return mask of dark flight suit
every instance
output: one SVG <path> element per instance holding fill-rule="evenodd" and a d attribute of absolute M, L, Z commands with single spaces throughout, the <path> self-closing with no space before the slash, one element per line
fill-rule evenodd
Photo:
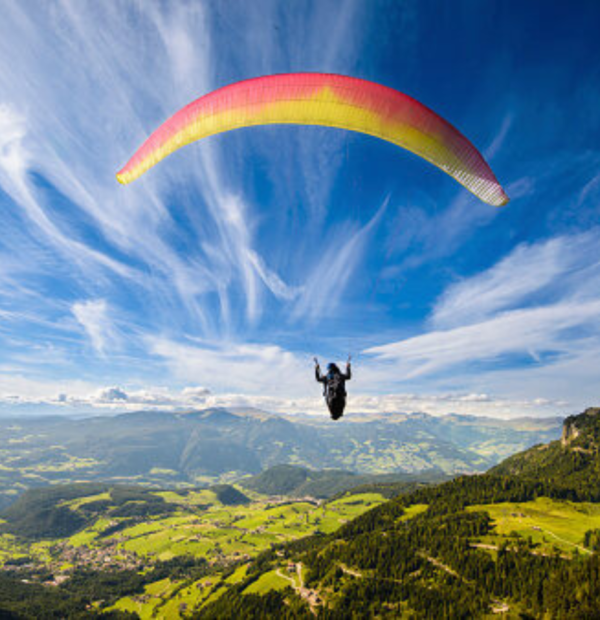
<path fill-rule="evenodd" d="M 316 380 L 324 384 L 323 394 L 326 400 L 332 419 L 336 420 L 342 417 L 346 403 L 346 396 L 345 381 L 351 379 L 351 367 L 349 362 L 346 367 L 346 374 L 342 373 L 336 368 L 329 371 L 327 375 L 323 376 L 318 365 L 315 368 L 315 372 Z"/>

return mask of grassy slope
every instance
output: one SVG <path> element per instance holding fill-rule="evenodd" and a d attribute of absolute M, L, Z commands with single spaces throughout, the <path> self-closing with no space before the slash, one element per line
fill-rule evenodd
<path fill-rule="evenodd" d="M 244 590 L 244 594 L 263 594 L 272 590 L 281 590 L 289 587 L 292 580 L 281 575 L 276 571 L 271 571 L 266 573 L 265 573 L 257 580 L 251 584 Z"/>
<path fill-rule="evenodd" d="M 335 531 L 344 523 L 383 501 L 378 494 L 347 495 L 325 505 L 317 506 L 309 502 L 275 503 L 260 499 L 246 506 L 223 506 L 214 495 L 169 492 L 161 494 L 165 501 L 180 506 L 180 510 L 168 516 L 159 515 L 100 540 L 99 534 L 107 522 L 98 521 L 70 539 L 70 544 L 90 548 L 112 541 L 116 548 L 147 558 L 149 563 L 158 558 L 166 559 L 175 555 L 193 554 L 217 560 L 224 557 L 236 558 L 245 553 L 252 557 L 269 548 L 272 543 L 290 541 L 318 531 L 326 533 Z M 467 512 L 486 511 L 493 520 L 493 530 L 485 536 L 470 538 L 473 545 L 495 545 L 504 540 L 511 546 L 515 540 L 514 533 L 540 543 L 538 550 L 541 555 L 548 553 L 556 546 L 565 554 L 572 552 L 581 544 L 585 530 L 600 527 L 600 509 L 596 504 L 539 498 L 534 501 L 508 502 L 489 496 L 466 507 Z M 115 605 L 116 609 L 136 611 L 142 616 L 177 617 L 216 600 L 246 577 L 243 566 L 232 575 L 226 573 L 203 577 L 192 583 L 175 579 L 162 579 L 147 586 L 144 595 L 123 598 Z M 296 581 L 286 573 L 286 560 L 275 557 L 242 592 L 247 595 L 274 592 Z M 435 582 L 456 579 L 450 562 L 417 554 L 416 562 L 422 567 L 410 574 L 435 577 Z M 576 453 L 577 460 L 558 460 L 545 453 L 541 464 L 536 450 L 534 456 L 536 473 L 551 465 L 551 474 L 569 467 L 579 474 L 591 464 L 593 457 Z M 356 564 L 338 565 L 342 573 L 333 583 L 351 585 L 355 581 L 383 579 Z M 426 516 L 427 505 L 415 502 L 395 522 L 415 522 Z M 460 482 L 454 494 L 448 496 L 450 512 L 460 516 L 461 506 L 453 500 L 464 497 Z M 64 505 L 78 510 L 99 498 L 78 498 Z M 43 540 L 37 547 L 30 546 L 26 553 L 49 554 Z M 389 532 L 384 528 L 376 533 L 383 547 Z M 337 595 L 331 587 L 324 593 L 333 598 Z M 6 544 L 15 546 L 15 541 L 7 538 Z M 466 587 L 471 581 L 465 578 L 461 583 Z"/>

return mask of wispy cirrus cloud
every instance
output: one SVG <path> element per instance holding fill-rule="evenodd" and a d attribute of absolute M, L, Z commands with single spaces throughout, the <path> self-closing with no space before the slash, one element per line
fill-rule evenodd
<path fill-rule="evenodd" d="M 119 345 L 118 333 L 114 321 L 110 316 L 108 303 L 103 299 L 97 300 L 90 300 L 73 304 L 72 311 L 76 319 L 84 329 L 88 336 L 94 348 L 99 354 L 104 355 L 109 347 Z"/>
<path fill-rule="evenodd" d="M 59 251 L 81 263 L 100 265 L 122 276 L 132 276 L 132 271 L 118 261 L 88 246 L 73 238 L 51 219 L 38 198 L 36 189 L 30 177 L 30 173 L 35 171 L 34 155 L 26 145 L 26 141 L 30 138 L 27 120 L 21 113 L 16 112 L 14 107 L 5 104 L 0 107 L 0 130 L 4 136 L 0 140 L 0 187 L 18 204 L 23 208 L 28 218 L 47 238 Z"/>
<path fill-rule="evenodd" d="M 261 149 L 261 138 L 244 143 L 231 138 L 225 153 L 219 140 L 208 140 L 177 155 L 126 189 L 115 183 L 114 174 L 152 130 L 186 102 L 236 79 L 285 70 L 324 70 L 345 72 L 360 57 L 363 5 L 355 1 L 287 10 L 268 1 L 238 11 L 196 3 L 84 5 L 66 0 L 55 4 L 42 4 L 34 11 L 19 2 L 6 4 L 0 26 L 0 190 L 0 206 L 7 215 L 0 254 L 13 257 L 1 264 L 0 305 L 12 329 L 35 322 L 35 333 L 25 329 L 4 350 L 7 357 L 26 347 L 37 350 L 36 338 L 49 338 L 64 363 L 70 357 L 76 367 L 83 358 L 107 362 L 137 346 L 136 354 L 168 360 L 176 378 L 181 366 L 151 347 L 143 352 L 147 333 L 189 334 L 203 340 L 237 342 L 228 360 L 241 377 L 245 366 L 235 361 L 237 354 L 267 372 L 270 347 L 242 344 L 252 331 L 261 338 L 261 321 L 273 326 L 273 316 L 264 317 L 268 307 L 296 322 L 329 309 L 322 303 L 306 312 L 293 312 L 310 301 L 306 293 L 314 274 L 304 253 L 321 241 L 322 232 L 313 219 L 305 231 L 314 241 L 292 249 L 281 237 L 273 249 L 258 239 L 265 220 L 262 205 L 253 204 L 246 186 L 248 153 L 285 179 L 286 174 L 315 201 L 306 212 L 324 211 L 345 140 L 335 131 L 315 150 L 312 140 L 295 133 L 283 159 L 281 150 Z M 328 268 L 334 263 L 342 281 L 356 263 L 371 223 L 348 244 L 357 256 L 338 243 L 342 258 L 329 254 Z M 223 378 L 227 375 L 225 357 L 212 357 Z M 232 25 L 246 43 L 233 45 L 229 36 Z M 283 205 L 278 226 L 289 226 L 288 209 Z M 250 371 L 243 384 L 251 385 L 261 373 Z M 92 347 L 80 347 L 82 330 Z M 357 223 L 342 222 L 341 226 L 356 232 Z M 275 29 L 264 16 L 270 13 L 278 25 Z M 336 286 L 335 299 L 340 300 L 344 286 Z M 285 349 L 274 347 L 293 366 Z M 284 54 L 273 53 L 283 42 Z M 253 21 L 257 31 L 246 28 Z"/>
<path fill-rule="evenodd" d="M 401 376 L 407 379 L 455 368 L 460 365 L 499 361 L 509 356 L 524 356 L 539 362 L 545 357 L 568 353 L 578 346 L 578 341 L 589 338 L 589 329 L 596 331 L 597 316 L 600 311 L 600 299 L 586 303 L 560 303 L 549 306 L 511 311 L 480 322 L 443 331 L 434 331 L 402 341 L 368 349 L 367 353 L 375 355 L 382 362 L 394 360 Z M 584 331 L 582 335 L 577 335 L 577 329 Z"/>
<path fill-rule="evenodd" d="M 227 311 L 215 320 L 214 292 L 222 298 L 222 309 L 232 305 L 223 298 L 235 295 L 241 284 L 247 303 L 247 318 L 254 322 L 261 314 L 262 287 L 284 301 L 295 295 L 261 255 L 253 240 L 251 206 L 243 205 L 230 175 L 223 172 L 217 147 L 211 143 L 198 151 L 202 169 L 193 168 L 198 161 L 193 155 L 174 168 L 166 167 L 164 174 L 150 176 L 133 189 L 118 187 L 113 174 L 150 130 L 185 102 L 218 86 L 214 81 L 215 30 L 205 6 L 180 3 L 168 11 L 154 4 L 145 9 L 132 5 L 91 6 L 66 1 L 52 9 L 48 5 L 33 13 L 17 3 L 7 5 L 2 38 L 4 66 L 0 65 L 0 100 L 5 101 L 0 114 L 3 139 L 0 162 L 6 174 L 0 178 L 0 185 L 25 212 L 31 237 L 42 234 L 77 267 L 79 285 L 89 293 L 109 295 L 97 274 L 94 288 L 84 275 L 94 268 L 128 280 L 120 285 L 142 295 L 155 306 L 155 319 L 165 318 L 177 303 L 207 331 L 229 327 Z M 191 231 L 199 240 L 187 255 L 178 250 L 171 237 L 177 227 L 167 203 L 178 182 L 193 169 L 196 175 L 194 186 L 212 217 L 212 223 L 204 218 L 190 218 Z M 57 194 L 39 190 L 40 177 L 60 194 L 69 210 L 58 214 L 52 203 Z M 50 66 L 71 67 L 59 83 L 54 79 Z M 216 251 L 204 253 L 202 239 L 210 239 Z M 7 61 L 18 50 L 19 71 Z M 91 226 L 96 228 L 95 239 L 86 232 Z M 139 26 L 130 29 L 128 18 Z"/>
<path fill-rule="evenodd" d="M 589 282 L 594 268 L 597 276 L 600 269 L 600 259 L 597 255 L 597 246 L 600 236 L 597 231 L 577 235 L 557 237 L 534 244 L 521 244 L 488 270 L 453 284 L 447 288 L 436 302 L 430 318 L 431 325 L 438 328 L 466 325 L 497 315 L 500 311 L 511 310 L 545 299 L 566 298 L 569 294 L 577 298 L 595 296 L 595 285 Z"/>
<path fill-rule="evenodd" d="M 391 199 L 388 195 L 372 218 L 362 227 L 351 233 L 341 230 L 335 230 L 335 241 L 329 244 L 328 249 L 315 266 L 307 284 L 299 295 L 294 311 L 296 317 L 307 316 L 313 320 L 322 316 L 330 316 L 334 314 L 348 284 L 352 278 L 356 267 L 360 262 L 369 237 L 376 227 L 386 210 Z"/>
<path fill-rule="evenodd" d="M 251 394 L 270 393 L 274 390 L 297 396 L 307 392 L 312 386 L 313 379 L 310 362 L 276 345 L 264 345 L 232 342 L 204 343 L 189 343 L 174 341 L 163 337 L 147 337 L 148 346 L 153 354 L 161 358 L 174 376 L 180 381 L 195 380 L 210 386 L 212 390 Z"/>
<path fill-rule="evenodd" d="M 490 69 L 482 41 L 491 30 L 467 27 L 451 12 L 436 19 L 434 29 L 430 9 L 417 1 L 396 7 L 357 0 L 297 4 L 263 0 L 251 3 L 149 2 L 83 3 L 71 0 L 33 4 L 8 0 L 3 6 L 0 24 L 0 270 L 0 365 L 20 367 L 52 386 L 66 377 L 102 376 L 108 387 L 89 384 L 64 393 L 109 407 L 133 407 L 144 399 L 142 383 L 165 407 L 187 402 L 178 389 L 197 380 L 212 390 L 205 402 L 254 402 L 278 408 L 322 407 L 318 395 L 311 406 L 311 372 L 299 348 L 338 354 L 336 343 L 351 340 L 358 329 L 360 341 L 379 344 L 361 358 L 351 392 L 361 407 L 370 404 L 358 394 L 373 394 L 372 409 L 405 406 L 395 390 L 456 394 L 457 408 L 463 395 L 488 394 L 491 402 L 531 403 L 541 395 L 560 402 L 570 390 L 583 394 L 584 382 L 593 383 L 598 334 L 593 318 L 598 300 L 598 156 L 593 143 L 597 86 L 588 70 L 554 55 L 554 40 L 544 54 L 556 69 L 549 81 L 521 53 L 519 28 L 512 29 L 501 54 L 495 53 L 487 79 L 493 89 L 455 73 L 449 90 L 447 65 L 421 52 L 425 35 L 443 44 L 447 33 L 459 32 L 463 45 L 447 47 L 452 67 L 476 57 Z M 484 151 L 513 200 L 505 210 L 484 206 L 457 186 L 440 184 L 397 151 L 393 164 L 386 145 L 355 134 L 323 128 L 254 128 L 208 139 L 173 155 L 130 187 L 119 187 L 113 175 L 154 128 L 192 99 L 239 79 L 290 71 L 338 72 L 374 80 L 414 95 L 453 118 Z M 574 69 L 581 72 L 572 100 L 589 114 L 575 114 L 572 101 L 555 104 L 573 81 Z M 284 399 L 269 377 L 281 363 L 292 398 Z M 393 191 L 394 203 L 370 220 L 374 197 Z M 591 42 L 579 36 L 570 43 L 581 52 Z M 19 382 L 23 401 L 36 385 Z M 297 344 L 309 331 L 317 333 L 311 345 Z M 378 283 L 367 302 L 365 279 Z M 146 377 L 126 380 L 134 368 Z M 156 388 L 158 375 L 171 387 Z M 530 394 L 521 386 L 530 378 Z"/>
<path fill-rule="evenodd" d="M 27 168 L 28 160 L 27 152 L 22 144 L 26 134 L 26 121 L 24 117 L 6 104 L 0 106 L 0 171 L 9 178 L 5 178 L 5 183 L 11 178 L 21 178 L 24 172 Z"/>
<path fill-rule="evenodd" d="M 597 253 L 599 239 L 598 229 L 585 233 L 554 238 L 536 243 L 517 246 L 511 253 L 487 270 L 449 285 L 433 306 L 429 321 L 430 331 L 407 339 L 370 348 L 365 352 L 373 357 L 366 372 L 389 381 L 420 382 L 431 385 L 481 385 L 486 389 L 495 384 L 500 384 L 505 392 L 526 393 L 527 382 L 535 378 L 537 388 L 542 391 L 543 377 L 555 376 L 554 387 L 547 385 L 547 393 L 565 400 L 575 385 L 582 396 L 590 393 L 590 382 L 594 373 L 591 357 L 600 355 L 600 328 L 597 320 L 600 310 L 600 260 Z"/>

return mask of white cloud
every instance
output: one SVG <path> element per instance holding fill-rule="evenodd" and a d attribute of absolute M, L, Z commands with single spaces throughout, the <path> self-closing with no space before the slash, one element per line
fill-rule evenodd
<path fill-rule="evenodd" d="M 95 386 L 81 380 L 47 380 L 32 377 L 30 372 L 26 375 L 22 370 L 2 369 L 0 373 L 0 401 L 6 401 L 12 399 L 20 402 L 41 403 L 54 401 L 57 394 L 68 394 L 82 396 L 94 390 Z"/>
<path fill-rule="evenodd" d="M 185 399 L 188 399 L 193 402 L 204 402 L 211 392 L 208 388 L 200 386 L 194 386 L 192 387 L 187 387 L 182 390 L 182 394 Z"/>
<path fill-rule="evenodd" d="M 128 395 L 121 388 L 117 387 L 105 388 L 107 389 L 102 390 L 99 396 L 100 400 L 105 401 L 111 402 L 118 401 L 128 401 Z"/>
<path fill-rule="evenodd" d="M 573 330 L 577 328 L 591 330 L 596 337 L 600 336 L 597 320 L 600 309 L 600 300 L 586 303 L 563 303 L 550 306 L 508 312 L 481 322 L 444 331 L 435 331 L 398 342 L 371 348 L 365 351 L 383 362 L 393 360 L 396 364 L 395 370 L 407 378 L 448 370 L 467 363 L 500 361 L 503 357 L 520 354 L 530 357 L 546 354 L 567 354 L 581 342 L 589 339 L 589 331 L 578 336 Z"/>
<path fill-rule="evenodd" d="M 88 384 L 84 390 L 79 386 L 73 385 L 74 390 L 69 390 L 70 385 L 64 384 L 65 391 L 57 393 L 45 384 L 40 384 L 41 394 L 34 396 L 23 394 L 4 395 L 0 393 L 0 402 L 24 404 L 41 404 L 58 407 L 67 407 L 75 411 L 81 410 L 88 411 L 99 410 L 122 411 L 133 411 L 144 409 L 176 410 L 205 407 L 210 400 L 211 394 L 210 390 L 199 386 L 190 386 L 180 390 L 175 390 L 165 387 L 155 386 L 143 388 L 125 388 L 118 386 L 95 388 Z"/>
<path fill-rule="evenodd" d="M 597 255 L 598 234 L 588 233 L 569 237 L 557 237 L 537 244 L 517 246 L 511 253 L 486 271 L 453 284 L 446 289 L 436 303 L 430 320 L 434 327 L 452 327 L 471 324 L 494 316 L 499 312 L 520 307 L 533 301 L 536 295 L 553 285 L 563 296 L 572 290 L 571 282 L 576 276 L 575 272 L 588 271 L 592 265 L 600 260 Z"/>
<path fill-rule="evenodd" d="M 355 269 L 359 263 L 368 238 L 379 222 L 386 210 L 390 200 L 388 196 L 368 223 L 358 230 L 352 233 L 339 227 L 333 232 L 336 238 L 316 265 L 311 276 L 299 296 L 293 312 L 296 318 L 306 316 L 313 319 L 323 316 L 331 315 L 335 312 L 348 284 L 351 280 Z"/>
<path fill-rule="evenodd" d="M 28 160 L 28 156 L 23 144 L 23 140 L 26 134 L 26 121 L 23 115 L 17 112 L 6 104 L 0 105 L 0 168 L 5 175 L 12 178 L 20 178 L 27 168 Z"/>
<path fill-rule="evenodd" d="M 559 237 L 534 244 L 517 246 L 513 252 L 485 271 L 450 285 L 434 305 L 428 324 L 433 327 L 431 331 L 403 340 L 368 348 L 363 373 L 367 382 L 419 385 L 421 389 L 439 389 L 449 385 L 466 389 L 498 391 L 498 385 L 507 397 L 522 398 L 535 393 L 556 400 L 570 400 L 579 408 L 594 402 L 594 387 L 600 378 L 597 361 L 600 357 L 600 328 L 597 319 L 600 313 L 600 262 L 597 252 L 600 231 L 594 229 L 582 234 Z"/>
<path fill-rule="evenodd" d="M 484 157 L 487 161 L 491 161 L 501 150 L 505 142 L 514 121 L 514 114 L 508 113 L 503 120 L 502 124 L 497 134 L 490 145 L 484 150 Z"/>
<path fill-rule="evenodd" d="M 238 77 L 289 70 L 321 70 L 348 73 L 361 58 L 366 4 L 359 1 L 288 7 L 276 2 L 231 6 L 203 3 L 87 3 L 65 0 L 59 3 L 6 3 L 0 23 L 0 185 L 6 194 L 0 267 L 3 299 L 11 303 L 0 310 L 3 329 L 26 320 L 39 331 L 54 323 L 62 329 L 61 338 L 72 337 L 74 316 L 100 355 L 118 351 L 125 331 L 143 342 L 145 334 L 169 334 L 151 338 L 148 365 L 163 361 L 180 384 L 200 382 L 218 393 L 195 390 L 195 402 L 257 402 L 296 409 L 322 407 L 311 378 L 310 364 L 279 346 L 244 344 L 267 314 L 267 305 L 277 303 L 282 316 L 315 321 L 335 310 L 357 269 L 378 214 L 361 231 L 338 221 L 337 238 L 321 239 L 323 218 L 349 134 L 323 129 L 323 148 L 315 149 L 313 131 L 293 133 L 287 148 L 256 137 L 250 157 L 261 156 L 266 175 L 273 174 L 273 208 L 284 219 L 300 201 L 310 235 L 291 250 L 279 239 L 273 248 L 262 244 L 265 221 L 274 213 L 252 203 L 243 187 L 249 152 L 239 148 L 238 134 L 228 134 L 226 153 L 218 139 L 204 141 L 171 158 L 128 189 L 116 184 L 114 174 L 153 128 L 188 101 Z M 454 283 L 438 299 L 427 324 L 433 332 L 370 349 L 352 386 L 364 391 L 385 391 L 389 385 L 417 379 L 437 391 L 437 380 L 455 377 L 471 406 L 484 392 L 495 394 L 493 376 L 511 391 L 530 378 L 536 395 L 583 393 L 597 375 L 598 331 L 593 319 L 599 297 L 598 233 L 553 239 L 521 246 L 486 272 Z M 422 202 L 399 210 L 399 221 L 390 226 L 389 254 L 401 260 L 395 272 L 447 256 L 500 214 L 458 188 L 455 200 L 445 208 Z M 192 396 L 156 388 L 97 387 L 95 397 L 63 389 L 64 397 L 107 406 L 191 402 Z M 588 177 L 573 202 L 587 203 L 597 197 L 598 177 Z M 36 348 L 31 341 L 28 348 L 45 361 L 82 354 L 66 346 L 59 352 Z M 493 156 L 510 136 L 512 117 L 507 115 L 487 154 Z M 531 192 L 532 179 L 513 180 L 507 191 L 513 199 Z M 529 365 L 514 371 L 499 368 L 503 362 L 522 356 Z M 202 340 L 198 347 L 176 341 L 183 329 Z M 126 316 L 139 324 L 124 327 L 122 300 L 139 309 Z M 407 8 L 405 35 L 414 36 L 415 10 Z M 319 261 L 306 258 L 310 249 L 328 247 Z M 382 396 L 373 409 L 405 401 Z M 43 299 L 57 285 L 66 299 Z M 26 350 L 24 329 L 12 343 Z M 34 277 L 61 280 L 40 288 Z M 561 175 L 570 174 L 575 166 L 562 163 Z M 7 360 L 33 364 L 21 354 Z M 542 182 L 557 176 L 555 163 Z M 300 196 L 288 196 L 289 179 Z M 296 396 L 295 401 L 280 398 L 283 392 Z"/>
<path fill-rule="evenodd" d="M 181 381 L 198 381 L 210 387 L 211 391 L 272 395 L 278 393 L 297 395 L 306 394 L 313 380 L 310 360 L 305 362 L 294 354 L 277 346 L 230 342 L 226 343 L 194 345 L 179 343 L 166 338 L 148 337 L 148 344 L 152 354 L 163 358 L 174 377 Z"/>
<path fill-rule="evenodd" d="M 165 164 L 128 189 L 115 182 L 114 174 L 155 126 L 188 101 L 221 85 L 213 82 L 217 29 L 206 6 L 196 3 L 180 3 L 167 8 L 156 5 L 83 5 L 74 1 L 52 7 L 43 5 L 35 12 L 17 3 L 6 6 L 0 30 L 0 98 L 0 146 L 0 185 L 29 218 L 19 223 L 19 232 L 27 231 L 38 243 L 42 237 L 69 260 L 70 274 L 88 294 L 108 295 L 115 274 L 128 281 L 119 284 L 138 295 L 140 288 L 152 308 L 153 320 L 173 324 L 173 307 L 189 312 L 201 334 L 232 329 L 231 298 L 237 299 L 242 286 L 248 321 L 255 322 L 261 315 L 263 287 L 284 303 L 297 295 L 259 252 L 253 237 L 254 209 L 239 198 L 232 172 L 242 168 L 231 152 L 227 169 L 222 165 L 217 143 L 211 140 L 187 153 L 176 166 Z M 195 210 L 202 216 L 190 216 L 188 235 L 196 239 L 187 252 L 180 252 L 172 236 L 180 233 L 170 213 L 174 189 L 186 187 L 187 196 L 177 208 Z M 34 173 L 56 188 L 70 208 L 57 217 L 51 199 L 37 188 L 30 174 Z M 81 234 L 80 224 L 91 220 L 102 243 L 95 243 Z M 57 82 L 54 67 L 70 67 Z M 220 307 L 213 303 L 215 291 L 221 299 Z M 10 59 L 19 56 L 18 70 Z M 204 252 L 211 241 L 213 252 Z"/>
<path fill-rule="evenodd" d="M 72 308 L 72 312 L 77 320 L 85 330 L 91 341 L 93 347 L 99 354 L 104 354 L 109 347 L 118 345 L 118 339 L 117 330 L 112 319 L 109 317 L 109 307 L 106 300 L 100 299 L 98 300 L 90 300 L 73 304 Z"/>
<path fill-rule="evenodd" d="M 32 130 L 23 113 L 16 111 L 16 105 L 0 104 L 0 187 L 18 204 L 22 207 L 29 218 L 57 249 L 75 260 L 76 264 L 97 265 L 107 268 L 124 277 L 131 277 L 133 272 L 121 263 L 98 251 L 88 247 L 64 231 L 50 218 L 43 205 L 37 197 L 36 189 L 30 178 L 29 173 L 44 169 L 39 160 L 38 150 L 26 145 L 28 133 Z"/>
<path fill-rule="evenodd" d="M 577 207 L 580 208 L 589 200 L 594 200 L 594 199 L 598 202 L 600 200 L 598 196 L 600 188 L 600 174 L 596 174 L 588 183 L 587 182 L 581 191 L 580 191 L 577 202 Z"/>
<path fill-rule="evenodd" d="M 423 412 L 433 415 L 446 415 L 452 413 L 463 415 L 485 416 L 500 418 L 510 418 L 528 416 L 538 417 L 559 415 L 566 415 L 572 412 L 572 407 L 566 402 L 557 400 L 553 401 L 545 399 L 511 399 L 491 396 L 487 394 L 459 393 L 442 394 L 410 393 L 388 394 L 368 396 L 362 395 L 353 396 L 349 401 L 348 413 L 387 414 L 402 412 L 410 413 L 415 412 Z"/>
<path fill-rule="evenodd" d="M 399 205 L 394 223 L 391 227 L 386 245 L 390 257 L 397 256 L 400 261 L 397 265 L 391 264 L 387 271 L 394 276 L 405 271 L 416 269 L 429 262 L 435 262 L 446 256 L 452 255 L 461 245 L 479 229 L 491 223 L 499 214 L 501 210 L 489 207 L 470 194 L 461 189 L 457 189 L 455 197 L 445 209 L 438 211 L 430 195 L 421 196 L 418 205 L 405 204 Z M 422 207 L 422 203 L 426 204 L 427 208 Z"/>
<path fill-rule="evenodd" d="M 274 296 L 280 299 L 290 301 L 294 300 L 302 291 L 304 287 L 295 287 L 287 285 L 278 275 L 267 268 L 262 258 L 253 250 L 248 250 L 247 259 L 254 268 L 261 279 Z"/>
<path fill-rule="evenodd" d="M 173 392 L 167 388 L 156 387 L 141 389 L 124 389 L 120 387 L 110 387 L 101 389 L 83 398 L 72 399 L 68 404 L 75 405 L 86 404 L 95 407 L 108 407 L 112 409 L 136 410 L 143 407 L 171 409 L 184 406 L 194 401 L 190 394 Z"/>
<path fill-rule="evenodd" d="M 180 411 L 219 407 L 236 410 L 257 409 L 271 413 L 288 414 L 305 414 L 328 418 L 328 413 L 320 393 L 320 387 L 315 383 L 311 391 L 313 395 L 294 398 L 283 396 L 228 392 L 214 393 L 202 387 L 192 386 L 177 390 L 164 387 L 126 388 L 116 386 L 95 388 L 89 384 L 77 383 L 61 383 L 57 394 L 57 384 L 28 381 L 24 383 L 12 379 L 11 383 L 0 375 L 0 408 L 17 413 L 24 405 L 34 412 L 36 406 L 59 413 L 82 412 L 93 413 L 107 411 L 113 413 L 144 410 Z M 445 415 L 451 413 L 502 418 L 529 416 L 544 416 L 567 415 L 578 411 L 567 402 L 540 398 L 534 399 L 515 399 L 499 398 L 486 394 L 458 393 L 430 394 L 408 393 L 396 393 L 372 395 L 351 392 L 346 410 L 347 422 L 359 414 L 369 415 L 422 412 L 432 415 Z M 11 390 L 6 389 L 10 383 Z"/>

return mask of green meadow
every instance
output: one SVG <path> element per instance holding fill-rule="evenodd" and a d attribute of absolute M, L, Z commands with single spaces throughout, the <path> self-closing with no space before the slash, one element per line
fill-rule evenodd
<path fill-rule="evenodd" d="M 564 500 L 555 500 L 547 498 L 538 498 L 534 501 L 518 503 L 507 502 L 489 505 L 469 506 L 468 511 L 483 511 L 488 513 L 493 520 L 495 533 L 482 539 L 482 543 L 498 544 L 503 538 L 516 534 L 539 545 L 540 552 L 551 552 L 556 548 L 562 552 L 571 553 L 576 552 L 586 554 L 590 552 L 583 547 L 583 540 L 586 530 L 600 528 L 600 505 L 586 502 L 576 503 Z"/>
<path fill-rule="evenodd" d="M 291 578 L 287 578 L 279 575 L 277 571 L 270 571 L 262 575 L 244 590 L 244 594 L 263 594 L 271 590 L 281 590 L 291 586 L 292 580 Z"/>
<path fill-rule="evenodd" d="M 414 504 L 404 509 L 404 514 L 400 517 L 399 521 L 407 521 L 422 513 L 427 510 L 428 506 L 427 504 Z"/>

